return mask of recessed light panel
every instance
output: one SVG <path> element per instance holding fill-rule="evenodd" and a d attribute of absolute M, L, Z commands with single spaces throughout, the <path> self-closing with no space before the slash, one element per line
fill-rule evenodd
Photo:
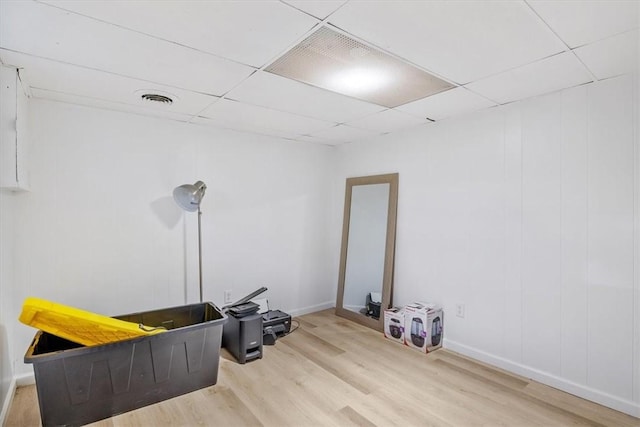
<path fill-rule="evenodd" d="M 265 69 L 269 72 L 342 94 L 390 108 L 420 99 L 450 89 L 453 85 L 409 64 L 368 46 L 343 34 L 326 27 L 321 27 Z"/>

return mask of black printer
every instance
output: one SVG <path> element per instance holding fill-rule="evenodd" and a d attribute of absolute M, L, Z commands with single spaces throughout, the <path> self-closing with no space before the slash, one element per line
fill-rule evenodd
<path fill-rule="evenodd" d="M 275 344 L 276 339 L 285 335 L 288 334 L 291 328 L 291 316 L 288 314 L 279 310 L 270 310 L 262 314 L 263 323 L 262 321 L 263 331 L 263 345 L 271 345 Z"/>

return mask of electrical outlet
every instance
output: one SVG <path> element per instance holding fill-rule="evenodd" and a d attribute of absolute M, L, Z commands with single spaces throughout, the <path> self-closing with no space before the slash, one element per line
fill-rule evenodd
<path fill-rule="evenodd" d="M 457 304 L 456 305 L 456 316 L 462 318 L 466 317 L 465 316 L 465 305 L 461 303 Z"/>
<path fill-rule="evenodd" d="M 225 290 L 224 293 L 224 302 L 225 304 L 233 302 L 232 301 L 232 291 L 230 290 Z"/>

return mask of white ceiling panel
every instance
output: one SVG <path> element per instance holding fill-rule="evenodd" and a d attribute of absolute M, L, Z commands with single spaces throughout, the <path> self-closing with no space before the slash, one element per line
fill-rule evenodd
<path fill-rule="evenodd" d="M 631 72 L 638 69 L 640 61 L 640 30 L 634 30 L 615 36 L 581 47 L 574 50 L 576 54 L 598 79 L 603 79 Z"/>
<path fill-rule="evenodd" d="M 361 119 L 356 120 L 346 123 L 350 126 L 379 133 L 386 133 L 401 129 L 404 129 L 428 123 L 427 119 L 423 119 L 395 110 L 391 109 L 382 112 L 370 115 Z"/>
<path fill-rule="evenodd" d="M 141 115 L 152 117 L 157 117 L 166 118 L 183 122 L 189 122 L 193 116 L 169 111 L 165 111 L 166 109 L 151 108 L 142 106 L 138 106 L 92 98 L 35 88 L 31 90 L 33 98 L 38 98 L 74 104 L 87 106 L 109 110 Z"/>
<path fill-rule="evenodd" d="M 25 68 L 27 78 L 26 83 L 33 89 L 43 89 L 53 92 L 60 92 L 87 98 L 93 98 L 113 102 L 139 106 L 160 111 L 195 115 L 220 98 L 150 83 L 139 80 L 34 57 L 15 53 L 0 49 L 0 56 L 5 63 Z M 143 89 L 147 89 L 151 92 L 158 91 L 171 94 L 175 98 L 173 103 L 169 105 L 144 101 L 136 92 Z"/>
<path fill-rule="evenodd" d="M 254 72 L 253 68 L 141 34 L 32 1 L 1 1 L 0 6 L 0 38 L 3 48 L 106 71 L 171 86 L 220 96 Z"/>
<path fill-rule="evenodd" d="M 560 36 L 569 47 L 574 48 L 614 35 L 634 29 L 639 27 L 639 8 L 640 2 L 636 0 L 599 0 L 577 1 L 539 0 L 528 0 L 529 5 L 544 19 L 558 36 Z"/>
<path fill-rule="evenodd" d="M 474 82 L 466 86 L 471 90 L 487 98 L 502 104 L 571 87 L 592 81 L 591 75 L 572 52 L 567 52 L 512 70 Z"/>
<path fill-rule="evenodd" d="M 204 117 L 196 117 L 191 120 L 192 123 L 209 127 L 227 129 L 243 132 L 293 140 L 295 140 L 298 136 L 296 134 L 277 129 L 264 127 L 248 122 L 242 123 L 241 127 L 237 122 L 231 122 L 223 120 Z"/>
<path fill-rule="evenodd" d="M 338 142 L 329 140 L 322 138 L 312 136 L 308 135 L 297 136 L 296 141 L 303 142 L 318 144 L 329 145 L 339 145 L 342 143 Z"/>
<path fill-rule="evenodd" d="M 345 125 L 338 125 L 328 129 L 308 134 L 308 136 L 331 141 L 336 144 L 342 143 L 346 143 L 377 136 L 379 133 L 364 130 Z"/>
<path fill-rule="evenodd" d="M 439 120 L 460 114 L 463 114 L 497 105 L 497 104 L 462 87 L 460 87 L 438 94 L 398 107 L 397 110 L 403 111 L 421 117 L 425 117 L 434 120 Z"/>
<path fill-rule="evenodd" d="M 183 1 L 167 0 L 151 2 L 145 1 L 109 1 L 101 0 L 83 1 L 71 0 L 69 1 L 47 1 L 47 3 L 88 16 L 208 52 L 256 67 L 260 67 L 285 50 L 314 26 L 318 21 L 312 17 L 278 1 L 257 0 L 249 1 Z"/>
<path fill-rule="evenodd" d="M 329 128 L 335 125 L 335 123 L 319 120 L 284 112 L 225 99 L 223 99 L 205 110 L 199 115 L 208 118 L 215 119 L 225 123 L 232 124 L 239 127 L 272 129 L 290 134 L 308 134 L 320 130 Z"/>
<path fill-rule="evenodd" d="M 284 0 L 284 3 L 289 4 L 297 9 L 301 10 L 320 19 L 324 19 L 344 4 L 347 0 Z"/>
<path fill-rule="evenodd" d="M 329 22 L 344 30 L 429 70 L 448 80 L 461 84 L 517 67 L 565 50 L 565 46 L 524 2 L 518 1 L 385 1 L 363 2 L 349 2 L 328 18 Z"/>
<path fill-rule="evenodd" d="M 338 94 L 266 72 L 259 71 L 246 80 L 227 94 L 226 98 L 297 114 L 340 123 L 359 118 L 384 110 L 383 107 Z"/>

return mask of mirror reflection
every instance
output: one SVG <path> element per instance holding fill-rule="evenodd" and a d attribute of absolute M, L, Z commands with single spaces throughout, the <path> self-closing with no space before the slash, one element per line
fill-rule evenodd
<path fill-rule="evenodd" d="M 387 228 L 389 190 L 390 184 L 382 184 L 362 185 L 353 187 L 352 192 L 348 239 L 347 259 L 344 283 L 344 293 L 343 308 L 370 316 L 376 319 L 380 318 L 380 308 L 382 301 L 382 291 Z"/>
<path fill-rule="evenodd" d="M 395 238 L 398 180 L 398 174 L 387 174 L 346 179 L 345 203 L 340 270 L 336 308 L 336 314 L 373 328 L 382 330 L 383 324 L 382 314 L 384 310 L 390 306 L 391 301 Z"/>

